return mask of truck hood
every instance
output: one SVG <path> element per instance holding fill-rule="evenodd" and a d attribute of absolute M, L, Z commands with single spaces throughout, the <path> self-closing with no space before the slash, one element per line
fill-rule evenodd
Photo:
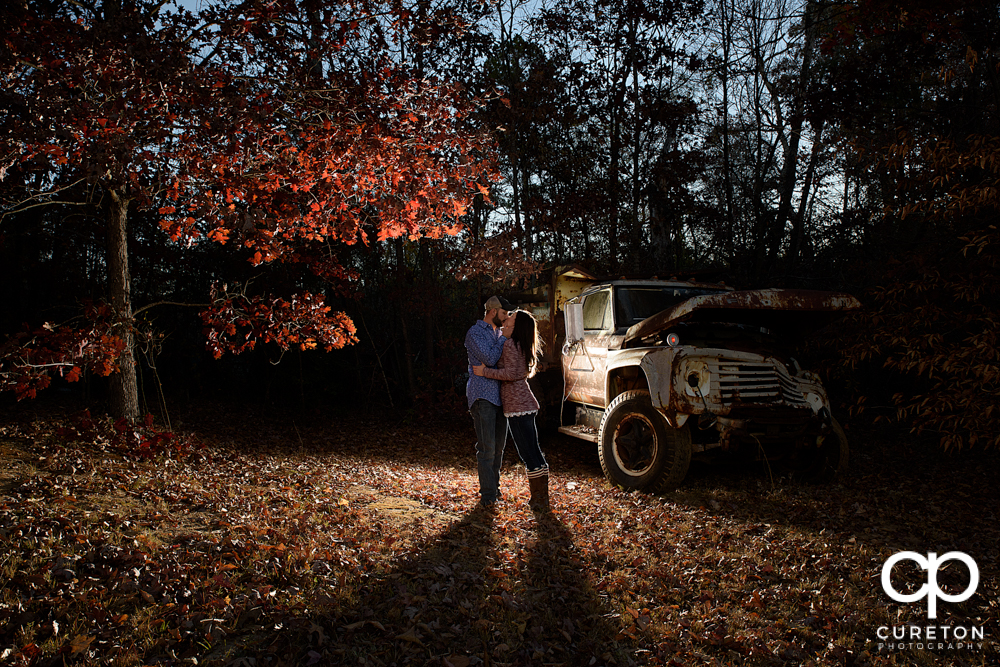
<path fill-rule="evenodd" d="M 698 296 L 684 301 L 647 318 L 628 329 L 623 342 L 642 339 L 670 328 L 681 322 L 715 322 L 751 325 L 786 334 L 802 336 L 825 326 L 847 312 L 860 308 L 860 302 L 852 295 L 832 292 L 784 289 L 767 289 L 725 292 Z"/>

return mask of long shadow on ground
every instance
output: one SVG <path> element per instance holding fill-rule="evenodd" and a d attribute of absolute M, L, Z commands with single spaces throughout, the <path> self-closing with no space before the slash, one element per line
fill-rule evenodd
<path fill-rule="evenodd" d="M 608 620 L 611 615 L 587 580 L 570 532 L 557 515 L 539 515 L 532 531 L 518 531 L 490 511 L 477 509 L 451 524 L 447 529 L 411 549 L 411 555 L 388 573 L 371 577 L 359 590 L 342 591 L 323 612 L 258 642 L 258 646 L 281 646 L 294 655 L 285 656 L 295 664 L 438 665 L 457 667 L 481 665 L 634 665 L 635 649 Z"/>
<path fill-rule="evenodd" d="M 570 533 L 556 516 L 544 516 L 525 543 L 517 543 L 506 527 L 489 512 L 479 510 L 459 520 L 387 576 L 370 586 L 362 607 L 345 613 L 381 618 L 382 631 L 367 624 L 363 637 L 359 632 L 344 638 L 358 658 L 389 664 L 429 664 L 440 658 L 442 664 L 490 664 L 533 665 L 554 662 L 577 665 L 604 663 L 613 656 L 620 665 L 630 664 L 628 649 L 615 640 L 616 630 L 603 618 L 607 612 L 583 576 Z"/>

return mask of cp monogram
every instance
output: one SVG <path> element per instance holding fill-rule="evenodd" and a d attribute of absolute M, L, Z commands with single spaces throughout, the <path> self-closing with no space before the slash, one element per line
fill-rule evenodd
<path fill-rule="evenodd" d="M 938 598 L 950 602 L 960 602 L 968 599 L 975 593 L 979 582 L 979 572 L 976 562 L 967 554 L 955 551 L 946 553 L 939 558 L 935 552 L 929 552 L 926 558 L 916 552 L 906 551 L 895 554 L 886 561 L 882 569 L 881 578 L 882 586 L 888 596 L 896 601 L 906 603 L 914 602 L 924 597 L 928 597 L 928 619 L 936 619 L 936 603 Z M 928 582 L 914 593 L 906 595 L 896 592 L 891 581 L 892 568 L 901 560 L 912 560 L 928 573 Z M 969 570 L 970 580 L 968 588 L 960 594 L 948 595 L 941 590 L 937 583 L 937 573 L 940 566 L 950 560 L 958 560 L 964 563 Z"/>

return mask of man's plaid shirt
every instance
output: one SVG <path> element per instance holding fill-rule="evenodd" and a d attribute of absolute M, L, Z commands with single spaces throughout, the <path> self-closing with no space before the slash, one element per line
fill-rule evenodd
<path fill-rule="evenodd" d="M 483 364 L 488 367 L 494 367 L 502 354 L 503 345 L 507 339 L 489 324 L 482 320 L 478 320 L 469 330 L 465 339 L 469 363 L 468 369 L 469 377 L 466 390 L 469 408 L 478 399 L 484 399 L 497 406 L 501 406 L 501 402 L 498 381 L 484 377 L 476 376 L 473 372 L 472 366 Z"/>

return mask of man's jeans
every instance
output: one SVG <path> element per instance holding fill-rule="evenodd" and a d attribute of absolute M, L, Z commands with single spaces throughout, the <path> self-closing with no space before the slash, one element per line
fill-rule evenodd
<path fill-rule="evenodd" d="M 484 399 L 476 399 L 470 409 L 473 418 L 477 439 L 476 447 L 481 499 L 483 503 L 493 503 L 499 498 L 499 478 L 507 434 L 507 421 L 500 406 L 495 405 Z"/>

